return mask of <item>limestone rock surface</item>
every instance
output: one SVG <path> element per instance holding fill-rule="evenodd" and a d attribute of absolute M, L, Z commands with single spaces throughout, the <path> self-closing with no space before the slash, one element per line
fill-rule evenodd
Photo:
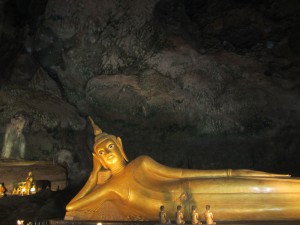
<path fill-rule="evenodd" d="M 22 112 L 27 115 L 29 122 L 26 133 L 32 159 L 49 159 L 65 149 L 72 152 L 86 172 L 90 169 L 90 154 L 93 140 L 91 128 L 86 123 L 86 117 L 90 114 L 103 130 L 122 137 L 126 152 L 131 159 L 142 154 L 148 154 L 162 163 L 177 167 L 200 168 L 245 168 L 288 173 L 292 170 L 299 176 L 298 150 L 299 142 L 299 75 L 299 5 L 294 1 L 285 2 L 280 0 L 255 2 L 188 0 L 126 1 L 64 0 L 32 1 L 29 8 L 22 7 L 21 1 L 8 1 L 1 7 L 7 11 L 2 15 L 1 64 L 1 91 L 0 95 L 1 131 L 3 136 L 5 132 L 5 126 L 13 114 Z M 18 42 L 10 37 L 19 37 Z M 14 18 L 16 25 L 8 18 Z M 25 15 L 22 21 L 17 18 Z"/>

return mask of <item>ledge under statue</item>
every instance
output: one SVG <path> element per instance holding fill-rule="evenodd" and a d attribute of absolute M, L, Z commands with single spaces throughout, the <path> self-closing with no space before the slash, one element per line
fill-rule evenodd
<path fill-rule="evenodd" d="M 177 205 L 182 205 L 185 219 L 190 217 L 193 204 L 199 209 L 205 208 L 206 204 L 213 205 L 215 220 L 231 221 L 244 220 L 300 220 L 300 179 L 291 179 L 290 175 L 276 174 L 250 170 L 193 170 L 167 167 L 158 163 L 148 156 L 141 156 L 130 162 L 125 155 L 120 137 L 105 133 L 91 120 L 94 129 L 95 139 L 93 157 L 93 169 L 87 182 L 81 190 L 66 207 L 67 212 L 64 220 L 94 220 L 117 221 L 158 221 L 160 205 L 164 205 L 170 219 L 174 220 Z"/>

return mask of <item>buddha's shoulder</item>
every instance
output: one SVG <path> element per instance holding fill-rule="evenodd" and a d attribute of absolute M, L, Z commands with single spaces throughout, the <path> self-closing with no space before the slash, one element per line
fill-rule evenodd
<path fill-rule="evenodd" d="M 139 156 L 136 158 L 131 162 L 132 164 L 141 165 L 145 165 L 153 163 L 156 163 L 156 161 L 149 156 L 145 155 L 140 155 L 142 156 Z"/>

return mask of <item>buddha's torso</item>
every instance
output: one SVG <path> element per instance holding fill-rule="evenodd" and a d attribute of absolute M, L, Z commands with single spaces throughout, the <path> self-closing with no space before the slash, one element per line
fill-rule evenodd
<path fill-rule="evenodd" d="M 167 174 L 164 176 L 160 173 L 152 172 L 151 167 L 151 160 L 147 157 L 138 157 L 127 165 L 122 173 L 117 176 L 113 176 L 104 184 L 96 187 L 107 190 L 113 190 L 113 195 L 109 193 L 101 208 L 101 213 L 104 209 L 116 212 L 120 217 L 115 219 L 126 220 L 148 220 L 159 219 L 158 215 L 160 206 L 164 205 L 167 213 L 171 219 L 175 219 L 176 205 L 183 205 L 184 218 L 191 216 L 191 206 L 194 204 L 200 207 L 208 203 L 215 205 L 226 204 L 229 198 L 238 202 L 240 197 L 247 199 L 254 199 L 253 202 L 259 201 L 252 196 L 265 197 L 274 195 L 274 199 L 278 198 L 276 193 L 295 192 L 300 192 L 300 181 L 291 179 L 241 177 L 237 178 L 232 177 L 226 178 L 171 178 Z M 107 204 L 111 204 L 116 208 L 107 207 Z M 259 193 L 269 195 L 256 195 Z M 254 209 L 257 206 L 253 205 Z"/>

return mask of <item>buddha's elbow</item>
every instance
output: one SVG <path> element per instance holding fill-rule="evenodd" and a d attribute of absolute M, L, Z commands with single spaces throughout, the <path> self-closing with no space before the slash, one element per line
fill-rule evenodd
<path fill-rule="evenodd" d="M 71 211 L 75 210 L 74 204 L 73 203 L 69 203 L 66 207 L 66 211 Z"/>

